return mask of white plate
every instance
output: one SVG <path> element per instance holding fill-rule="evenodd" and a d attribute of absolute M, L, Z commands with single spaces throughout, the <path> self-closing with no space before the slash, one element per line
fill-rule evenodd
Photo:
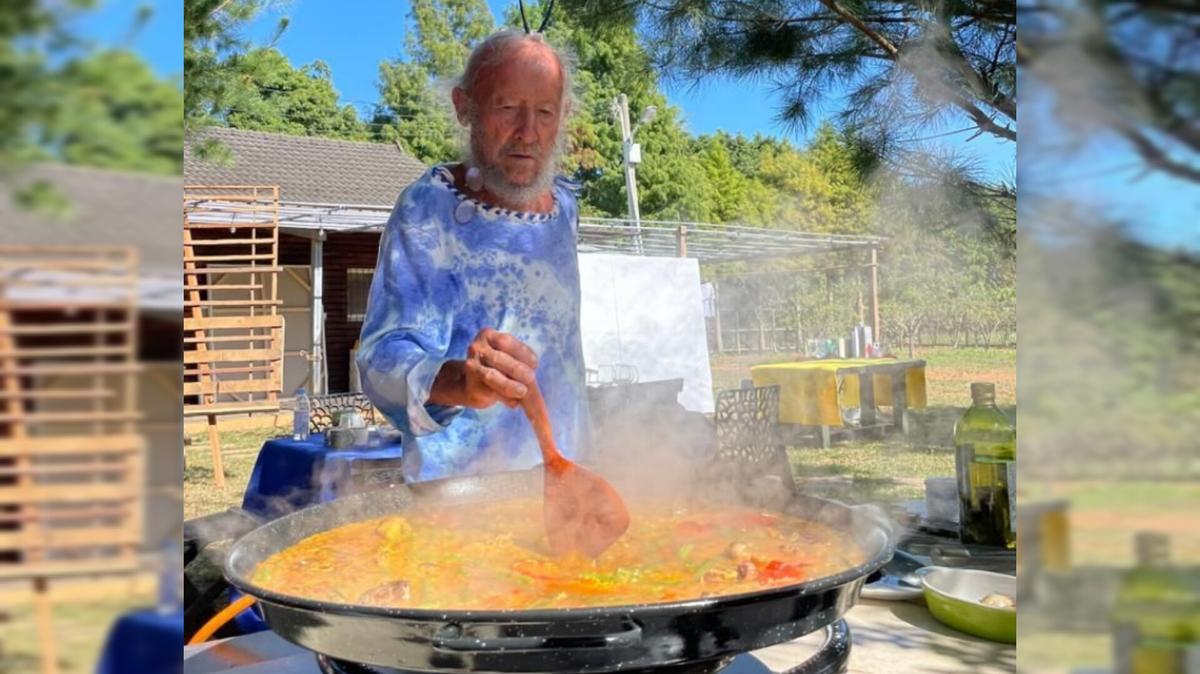
<path fill-rule="evenodd" d="M 886 574 L 877 581 L 866 585 L 861 590 L 862 598 L 891 601 L 901 601 L 915 599 L 923 596 L 922 586 L 905 583 L 895 576 Z"/>

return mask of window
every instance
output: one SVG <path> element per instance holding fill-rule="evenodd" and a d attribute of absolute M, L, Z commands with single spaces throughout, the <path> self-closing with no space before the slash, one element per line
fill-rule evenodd
<path fill-rule="evenodd" d="M 370 286 L 374 272 L 374 268 L 349 268 L 347 272 L 347 322 L 364 322 Z"/>

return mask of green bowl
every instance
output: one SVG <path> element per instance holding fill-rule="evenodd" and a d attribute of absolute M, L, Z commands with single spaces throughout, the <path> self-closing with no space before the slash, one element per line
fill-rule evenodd
<path fill-rule="evenodd" d="M 996 608 L 982 604 L 979 600 L 989 594 L 998 593 L 1016 598 L 1016 580 L 1014 576 L 978 570 L 944 567 L 925 567 L 917 572 L 921 576 L 924 595 L 929 610 L 937 620 L 957 630 L 992 641 L 1016 644 L 1016 608 Z"/>

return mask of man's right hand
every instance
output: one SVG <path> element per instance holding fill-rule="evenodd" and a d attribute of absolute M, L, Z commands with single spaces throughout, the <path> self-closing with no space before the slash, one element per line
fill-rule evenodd
<path fill-rule="evenodd" d="M 537 357 L 533 350 L 510 334 L 484 327 L 468 347 L 466 360 L 452 360 L 445 363 L 435 380 L 428 402 L 442 405 L 486 408 L 500 401 L 510 407 L 516 407 L 535 381 Z"/>

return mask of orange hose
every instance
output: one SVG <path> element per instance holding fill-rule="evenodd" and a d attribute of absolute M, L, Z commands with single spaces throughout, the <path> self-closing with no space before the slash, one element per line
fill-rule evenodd
<path fill-rule="evenodd" d="M 248 595 L 244 595 L 219 612 L 191 637 L 187 645 L 193 645 L 203 643 L 235 616 L 255 603 L 255 597 Z"/>

